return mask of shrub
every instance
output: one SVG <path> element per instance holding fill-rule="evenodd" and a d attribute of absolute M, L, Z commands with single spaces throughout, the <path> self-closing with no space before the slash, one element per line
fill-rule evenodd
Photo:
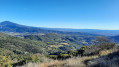
<path fill-rule="evenodd" d="M 84 51 L 89 48 L 87 47 L 89 46 L 85 46 L 81 47 L 78 51 L 78 54 L 82 56 L 83 56 Z"/>
<path fill-rule="evenodd" d="M 102 50 L 106 49 L 110 49 L 114 47 L 116 44 L 117 43 L 114 43 L 107 38 L 103 37 L 97 37 L 95 41 L 94 42 L 93 41 L 94 45 L 98 45 L 96 46 Z"/>
<path fill-rule="evenodd" d="M 74 51 L 68 51 L 67 54 L 72 55 L 73 55 Z"/>
<path fill-rule="evenodd" d="M 11 58 L 6 56 L 0 56 L 0 67 L 12 67 L 11 64 Z"/>
<path fill-rule="evenodd" d="M 89 47 L 87 46 L 83 46 L 79 49 L 84 50 L 85 50 Z"/>
<path fill-rule="evenodd" d="M 78 55 L 78 51 L 74 51 L 73 54 L 73 56 L 77 56 Z"/>
<path fill-rule="evenodd" d="M 60 59 L 66 59 L 72 57 L 68 54 L 61 54 L 57 57 Z"/>
<path fill-rule="evenodd" d="M 71 56 L 77 56 L 78 55 L 78 51 L 68 51 L 67 54 L 69 54 Z"/>
<path fill-rule="evenodd" d="M 56 59 L 58 58 L 58 55 L 48 55 L 49 58 Z"/>
<path fill-rule="evenodd" d="M 99 48 L 103 50 L 106 49 L 111 49 L 117 44 L 113 43 L 107 43 L 99 45 Z"/>
<path fill-rule="evenodd" d="M 21 66 L 27 63 L 27 60 L 22 60 L 18 62 L 11 64 L 14 66 L 12 67 Z"/>
<path fill-rule="evenodd" d="M 95 46 L 91 46 L 84 51 L 83 54 L 83 55 L 87 56 L 96 55 L 99 53 L 100 49 L 98 46 L 94 45 Z"/>

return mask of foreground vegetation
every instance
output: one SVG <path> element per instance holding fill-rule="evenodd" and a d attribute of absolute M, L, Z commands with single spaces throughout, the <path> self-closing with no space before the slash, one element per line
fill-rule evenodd
<path fill-rule="evenodd" d="M 47 57 L 52 58 L 52 60 L 47 61 L 40 63 L 41 62 L 33 63 L 29 63 L 21 67 L 118 67 L 119 56 L 118 52 L 119 54 L 119 46 L 114 43 L 111 42 L 107 39 L 102 37 L 98 37 L 96 40 L 95 44 L 97 44 L 98 41 L 98 45 L 88 46 L 84 46 L 79 49 L 76 51 L 68 51 L 67 54 L 51 55 L 50 55 Z"/>
<path fill-rule="evenodd" d="M 69 36 L 52 33 L 44 35 L 29 35 L 22 37 L 16 37 L 4 34 L 5 33 L 0 33 L 0 67 L 15 67 L 19 66 L 26 67 L 84 67 L 89 66 L 93 67 L 94 66 L 99 67 L 97 66 L 104 65 L 101 67 L 105 67 L 110 63 L 112 63 L 111 65 L 107 66 L 109 67 L 109 66 L 113 65 L 118 66 L 117 64 L 118 58 L 118 50 L 119 48 L 117 44 L 115 43 L 114 43 L 108 39 L 103 37 L 97 37 L 96 39 L 92 36 L 87 36 L 89 37 L 83 36 Z M 107 59 L 110 62 L 106 62 Z M 98 61 L 103 61 L 99 63 Z M 93 45 L 88 45 L 91 44 Z"/>
<path fill-rule="evenodd" d="M 65 59 L 61 60 L 56 60 L 58 59 L 54 60 L 51 60 L 40 63 L 41 62 L 33 63 L 29 63 L 21 67 L 118 67 L 119 66 L 118 63 L 119 59 L 119 55 L 118 52 L 119 54 L 118 46 L 116 46 L 110 49 L 105 49 L 101 51 L 102 52 L 98 54 L 94 54 L 89 56 L 78 56 L 74 57 L 74 56 L 70 58 L 63 60 Z"/>
<path fill-rule="evenodd" d="M 47 57 L 48 54 L 56 54 L 57 51 L 57 54 L 61 53 L 65 53 L 70 50 L 75 50 L 74 46 L 76 45 L 74 43 L 74 45 L 70 43 L 69 42 L 71 41 L 67 41 L 70 40 L 68 38 L 70 38 L 70 36 L 67 37 L 67 38 L 68 40 L 65 39 L 64 40 L 60 39 L 64 37 L 63 36 L 56 34 L 53 33 L 42 36 L 41 36 L 38 38 L 42 37 L 41 39 L 43 40 L 39 40 L 29 39 L 29 37 L 30 36 L 32 39 L 33 37 L 29 35 L 29 36 L 24 36 L 26 37 L 25 38 L 21 37 L 16 37 L 12 36 L 2 33 L 0 33 L 0 57 L 5 59 L 1 59 L 1 66 L 15 66 L 13 67 L 18 66 L 20 66 L 30 62 L 38 62 L 40 61 L 41 62 L 45 60 L 42 60 L 42 58 Z M 72 41 L 74 41 L 73 39 Z"/>

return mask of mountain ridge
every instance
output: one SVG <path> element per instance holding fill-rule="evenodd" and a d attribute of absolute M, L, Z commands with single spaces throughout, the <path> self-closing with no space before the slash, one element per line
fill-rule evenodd
<path fill-rule="evenodd" d="M 52 33 L 58 33 L 65 34 L 65 33 L 67 34 L 72 33 L 70 34 L 74 33 L 73 34 L 75 33 L 75 35 L 80 34 L 94 34 L 98 35 L 111 36 L 115 36 L 119 35 L 119 30 L 107 30 L 93 29 L 77 29 L 63 28 L 53 28 L 39 27 L 34 27 L 30 26 L 22 25 L 9 21 L 4 21 L 0 23 L 0 32 L 5 32 L 10 33 L 8 32 L 20 33 L 35 34 L 40 34 L 38 33 L 42 34 L 50 33 L 54 32 Z"/>
<path fill-rule="evenodd" d="M 12 32 L 13 33 L 22 34 L 26 35 L 27 34 L 42 34 L 55 33 L 61 34 L 66 35 L 64 34 L 69 35 L 93 35 L 91 34 L 79 32 L 70 32 L 72 31 L 68 32 L 63 31 L 53 30 L 42 28 L 38 27 L 40 28 L 36 27 L 34 27 L 17 24 L 9 21 L 3 21 L 5 22 L 1 22 L 0 25 L 0 32 L 8 33 L 8 34 Z"/>

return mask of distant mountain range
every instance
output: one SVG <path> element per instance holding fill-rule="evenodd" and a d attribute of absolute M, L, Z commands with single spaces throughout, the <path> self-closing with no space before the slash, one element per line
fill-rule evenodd
<path fill-rule="evenodd" d="M 34 35 L 39 34 L 41 35 L 51 33 L 56 33 L 66 35 L 64 34 L 69 35 L 94 35 L 96 34 L 92 34 L 79 32 L 65 31 L 61 31 L 56 29 L 48 28 L 38 27 L 34 27 L 17 24 L 9 21 L 3 21 L 5 22 L 1 22 L 0 25 L 0 32 L 2 32 L 14 35 L 24 35 L 28 34 L 26 35 L 31 34 L 36 34 Z"/>
<path fill-rule="evenodd" d="M 45 28 L 43 29 L 54 30 L 63 31 L 67 32 L 65 31 L 70 32 L 79 32 L 86 33 L 95 34 L 107 36 L 114 36 L 119 35 L 119 30 L 107 30 L 93 29 L 77 29 L 63 28 Z"/>
<path fill-rule="evenodd" d="M 8 21 L 3 21 L 5 22 L 1 22 L 0 25 L 0 31 L 2 32 L 9 33 L 13 32 L 11 33 L 23 33 L 26 34 L 24 33 L 29 34 L 42 33 L 46 33 L 48 30 L 47 31 L 36 27 L 32 27 L 23 25 L 21 25 Z M 53 31 L 52 30 L 52 32 L 53 32 Z"/>
<path fill-rule="evenodd" d="M 17 35 L 20 34 L 41 34 L 52 33 L 53 31 L 53 33 L 68 34 L 73 35 L 71 34 L 76 35 L 81 35 L 86 34 L 84 35 L 89 34 L 87 35 L 92 34 L 94 34 L 108 36 L 115 36 L 119 35 L 119 30 L 105 30 L 91 29 L 75 29 L 61 28 L 50 28 L 36 27 L 27 26 L 18 24 L 8 21 L 3 21 L 5 22 L 1 22 L 0 25 L 0 32 L 5 32 L 6 33 L 13 34 L 13 33 Z"/>

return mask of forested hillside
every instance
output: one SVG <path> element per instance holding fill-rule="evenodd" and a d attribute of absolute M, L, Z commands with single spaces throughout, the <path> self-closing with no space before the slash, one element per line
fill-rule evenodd
<path fill-rule="evenodd" d="M 61 35 L 56 33 L 52 33 L 44 35 L 28 35 L 23 37 L 25 38 L 21 37 L 16 37 L 2 33 L 0 33 L 0 56 L 2 57 L 6 57 L 7 60 L 7 56 L 8 57 L 9 57 L 8 59 L 12 59 L 10 60 L 11 62 L 9 63 L 14 63 L 11 65 L 17 65 L 17 63 L 21 63 L 21 62 L 25 61 L 29 62 L 32 61 L 41 60 L 39 59 L 33 60 L 32 57 L 32 56 L 36 58 L 37 58 L 40 53 L 40 57 L 41 55 L 45 55 L 44 57 L 49 54 L 57 54 L 57 55 L 59 54 L 66 53 L 71 50 L 76 50 L 82 46 L 85 46 L 91 44 L 91 41 L 96 37 L 90 36 L 73 36 L 69 35 L 71 36 Z M 8 62 L 10 61 L 5 61 Z M 2 61 L 4 61 L 3 59 Z M 32 59 L 29 59 L 30 58 Z"/>
<path fill-rule="evenodd" d="M 2 63 L 2 66 L 4 67 L 6 65 L 10 65 L 7 67 L 11 66 L 15 66 L 18 64 L 16 63 L 21 63 L 21 65 L 23 65 L 23 61 L 28 61 L 26 62 L 35 61 L 37 60 L 33 60 L 33 57 L 36 58 L 38 57 L 34 55 L 37 54 L 44 54 L 44 55 L 48 53 L 45 51 L 46 44 L 42 42 L 38 41 L 35 41 L 22 38 L 12 36 L 4 34 L 5 33 L 0 33 L 0 58 L 3 58 L 1 59 L 0 60 L 0 64 L 1 62 L 0 67 Z"/>
<path fill-rule="evenodd" d="M 25 39 L 29 39 L 39 41 L 45 42 L 48 46 L 49 52 L 57 52 L 61 53 L 60 52 L 56 50 L 63 50 L 61 51 L 66 52 L 70 50 L 75 50 L 81 47 L 82 46 L 84 46 L 91 45 L 93 40 L 95 39 L 95 36 L 86 36 L 78 35 L 76 36 L 62 35 L 54 33 L 49 33 L 51 34 L 41 35 L 30 35 L 24 36 Z"/>
<path fill-rule="evenodd" d="M 39 42 L 25 39 L 11 36 L 1 33 L 0 34 L 0 48 L 2 48 L 14 51 L 20 53 L 30 52 L 31 53 L 42 53 L 43 52 L 43 48 L 47 45 L 44 43 L 39 41 Z"/>

